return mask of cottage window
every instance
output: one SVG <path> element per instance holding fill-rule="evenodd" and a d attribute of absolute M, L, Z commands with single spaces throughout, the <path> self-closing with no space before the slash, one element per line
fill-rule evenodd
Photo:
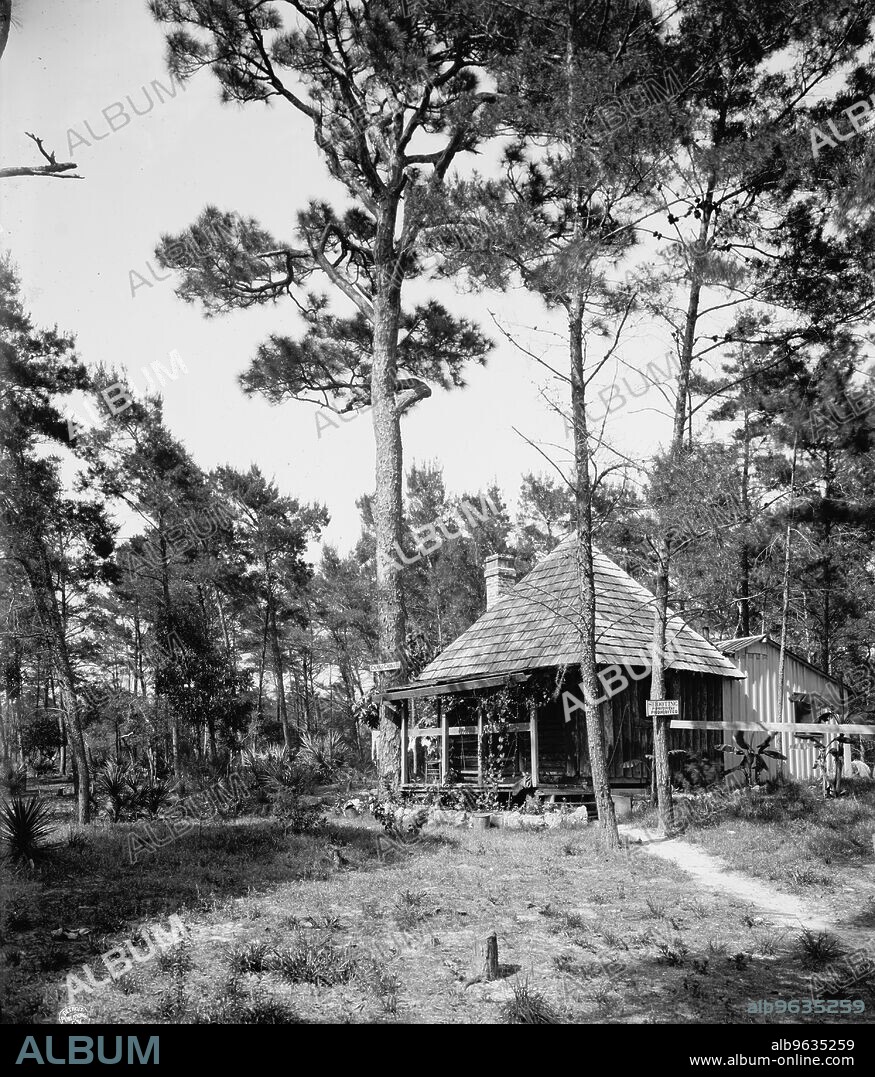
<path fill-rule="evenodd" d="M 793 698 L 794 712 L 794 721 L 798 723 L 804 723 L 813 722 L 815 719 L 811 702 L 806 696 Z"/>

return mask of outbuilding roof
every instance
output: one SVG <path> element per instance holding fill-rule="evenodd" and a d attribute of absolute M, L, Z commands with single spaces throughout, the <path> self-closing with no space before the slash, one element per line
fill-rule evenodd
<path fill-rule="evenodd" d="M 748 649 L 755 644 L 766 644 L 775 649 L 780 650 L 780 643 L 768 634 L 761 634 L 752 636 L 738 637 L 730 639 L 715 641 L 715 646 L 719 648 L 721 652 L 727 655 L 737 654 Z M 822 677 L 840 685 L 844 685 L 843 681 L 839 678 L 829 674 L 806 658 L 789 649 L 785 649 L 787 655 L 817 673 Z"/>

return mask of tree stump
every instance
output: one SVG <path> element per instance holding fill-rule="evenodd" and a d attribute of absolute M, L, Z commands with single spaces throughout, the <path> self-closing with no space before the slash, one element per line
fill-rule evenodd
<path fill-rule="evenodd" d="M 465 989 L 477 983 L 494 981 L 500 978 L 500 968 L 498 958 L 497 934 L 494 932 L 479 943 L 475 943 L 474 950 L 475 959 L 482 956 L 483 960 L 480 971 L 465 981 L 463 985 Z"/>
<path fill-rule="evenodd" d="M 495 931 L 484 940 L 483 947 L 483 967 L 480 975 L 483 981 L 493 981 L 499 978 L 499 966 L 497 936 Z"/>

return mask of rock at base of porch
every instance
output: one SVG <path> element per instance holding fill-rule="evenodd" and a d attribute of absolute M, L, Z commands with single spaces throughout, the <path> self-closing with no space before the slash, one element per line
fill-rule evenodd
<path fill-rule="evenodd" d="M 491 822 L 493 827 L 517 830 L 571 829 L 588 825 L 588 814 L 585 806 L 581 806 L 571 811 L 563 812 L 548 812 L 543 815 L 533 814 L 529 815 L 518 812 L 493 812 Z M 431 808 L 424 829 L 434 829 L 440 827 L 466 828 L 472 826 L 472 814 L 466 811 Z"/>
<path fill-rule="evenodd" d="M 469 812 L 462 810 L 452 810 L 436 808 L 431 808 L 424 829 L 432 829 L 442 826 L 446 826 L 458 828 L 470 826 L 471 816 Z"/>
<path fill-rule="evenodd" d="M 528 815 L 517 812 L 510 812 L 500 813 L 494 818 L 498 820 L 498 825 L 507 829 L 530 830 L 555 829 L 572 829 L 588 825 L 588 814 L 585 805 L 568 812 L 548 812 L 543 815 Z"/>
<path fill-rule="evenodd" d="M 588 809 L 584 804 L 569 812 L 561 813 L 549 813 L 545 816 L 549 826 L 567 829 L 576 828 L 588 825 L 589 821 Z"/>

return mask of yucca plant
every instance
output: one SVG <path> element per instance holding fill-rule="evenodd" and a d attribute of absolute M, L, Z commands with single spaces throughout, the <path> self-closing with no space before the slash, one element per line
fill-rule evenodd
<path fill-rule="evenodd" d="M 46 839 L 54 832 L 54 825 L 51 819 L 49 805 L 38 798 L 13 797 L 0 808 L 0 837 L 8 847 L 8 854 L 12 859 L 33 863 L 45 851 Z"/>

